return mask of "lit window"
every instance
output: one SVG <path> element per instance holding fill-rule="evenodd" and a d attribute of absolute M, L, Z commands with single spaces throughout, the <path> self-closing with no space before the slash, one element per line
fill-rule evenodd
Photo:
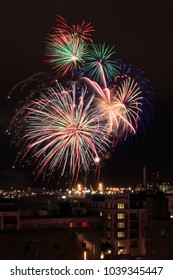
<path fill-rule="evenodd" d="M 125 218 L 125 214 L 123 213 L 118 213 L 117 218 L 120 219 L 124 219 Z"/>
<path fill-rule="evenodd" d="M 120 209 L 124 209 L 125 208 L 124 205 L 125 207 L 124 203 L 118 203 L 117 208 Z"/>
<path fill-rule="evenodd" d="M 118 228 L 124 228 L 124 222 L 118 222 Z"/>
<path fill-rule="evenodd" d="M 117 237 L 120 237 L 118 238 L 124 237 L 124 232 L 117 232 Z"/>
<path fill-rule="evenodd" d="M 122 241 L 118 241 L 118 245 L 117 243 L 118 248 L 124 248 L 125 246 L 124 242 Z"/>
<path fill-rule="evenodd" d="M 107 213 L 107 219 L 111 219 L 111 213 Z"/>
<path fill-rule="evenodd" d="M 103 213 L 101 211 L 100 213 L 100 217 L 102 217 Z"/>

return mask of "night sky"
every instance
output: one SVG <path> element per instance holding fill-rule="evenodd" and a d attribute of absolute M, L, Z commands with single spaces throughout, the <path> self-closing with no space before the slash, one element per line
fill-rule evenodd
<path fill-rule="evenodd" d="M 143 137 L 117 148 L 112 155 L 111 159 L 105 163 L 101 170 L 101 179 L 108 184 L 134 184 L 142 182 L 142 167 L 146 165 L 148 179 L 151 179 L 154 172 L 159 171 L 161 179 L 173 182 L 173 167 L 172 130 L 173 116 L 172 112 L 173 96 L 172 82 L 173 46 L 173 22 L 171 0 L 165 1 L 123 1 L 111 0 L 103 1 L 89 0 L 85 1 L 33 0 L 28 1 L 14 0 L 0 0 L 0 28 L 1 42 L 0 46 L 1 60 L 0 99 L 1 113 L 0 122 L 1 126 L 0 137 L 1 144 L 0 163 L 0 189 L 6 186 L 31 186 L 33 182 L 32 171 L 27 168 L 20 168 L 12 169 L 15 158 L 15 150 L 10 148 L 11 139 L 5 132 L 14 113 L 18 100 L 14 95 L 11 101 L 7 100 L 10 89 L 18 82 L 37 72 L 50 72 L 50 67 L 44 63 L 45 41 L 55 24 L 55 16 L 60 15 L 66 19 L 69 24 L 81 24 L 83 20 L 92 24 L 94 28 L 93 39 L 95 43 L 105 43 L 109 45 L 115 45 L 116 51 L 116 58 L 121 58 L 125 64 L 131 64 L 134 69 L 141 68 L 154 87 L 156 112 L 154 120 L 150 128 Z M 35 185 L 42 185 L 38 181 Z"/>

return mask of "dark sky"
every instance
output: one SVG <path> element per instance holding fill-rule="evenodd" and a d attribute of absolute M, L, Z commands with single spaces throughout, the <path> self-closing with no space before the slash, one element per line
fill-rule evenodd
<path fill-rule="evenodd" d="M 126 64 L 130 64 L 135 68 L 139 68 L 143 70 L 153 86 L 156 100 L 156 110 L 155 119 L 150 129 L 143 138 L 132 144 L 116 150 L 109 161 L 108 160 L 101 170 L 101 179 L 106 181 L 109 184 L 133 184 L 142 182 L 142 168 L 145 164 L 147 168 L 148 179 L 150 179 L 153 172 L 159 170 L 162 179 L 168 181 L 173 181 L 173 170 L 172 127 L 173 119 L 172 108 L 173 100 L 172 77 L 173 39 L 172 35 L 173 29 L 173 16 L 172 0 L 164 1 L 123 1 L 111 0 L 103 1 L 89 0 L 85 1 L 33 0 L 28 1 L 16 0 L 1 0 L 0 5 L 0 28 L 1 42 L 0 46 L 1 62 L 0 96 L 1 100 L 0 105 L 1 118 L 0 119 L 1 128 L 0 135 L 1 146 L 0 163 L 0 189 L 7 185 L 20 186 L 27 186 L 31 185 L 33 180 L 32 173 L 20 168 L 16 169 L 12 169 L 13 162 L 15 158 L 14 150 L 10 150 L 10 138 L 5 133 L 9 122 L 14 113 L 16 100 L 12 103 L 7 100 L 8 93 L 13 86 L 18 82 L 37 72 L 48 71 L 50 70 L 49 66 L 44 63 L 45 42 L 48 34 L 51 33 L 51 29 L 55 24 L 55 17 L 59 15 L 63 16 L 71 24 L 81 24 L 84 19 L 87 22 L 91 22 L 95 29 L 93 39 L 95 43 L 104 43 L 116 46 L 116 58 L 121 58 Z"/>

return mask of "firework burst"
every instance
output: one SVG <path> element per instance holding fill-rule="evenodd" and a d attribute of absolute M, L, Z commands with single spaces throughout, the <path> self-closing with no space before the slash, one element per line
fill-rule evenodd
<path fill-rule="evenodd" d="M 76 101 L 76 87 L 74 84 L 70 90 L 68 90 L 59 85 L 56 91 L 50 88 L 47 94 L 41 94 L 40 98 L 27 104 L 23 109 L 23 118 L 20 123 L 22 124 L 25 132 L 22 136 L 18 136 L 17 145 L 22 145 L 22 155 L 20 160 L 23 161 L 28 155 L 33 156 L 37 171 L 37 177 L 44 173 L 49 174 L 49 178 L 57 169 L 61 169 L 61 176 L 70 166 L 69 170 L 74 182 L 77 178 L 82 168 L 86 173 L 92 164 L 94 163 L 99 174 L 99 163 L 94 160 L 105 153 L 109 144 L 109 140 L 104 126 L 99 119 L 97 110 L 92 108 L 94 96 L 92 96 L 88 99 L 86 105 L 85 96 L 87 88 L 81 88 L 81 94 Z"/>
<path fill-rule="evenodd" d="M 62 76 L 66 75 L 67 73 L 71 73 L 71 74 L 73 78 L 74 73 L 78 71 L 84 63 L 84 55 L 86 51 L 86 45 L 80 41 L 78 37 L 73 37 L 69 36 L 67 37 L 63 37 L 60 39 L 56 36 L 51 36 L 47 45 L 47 54 L 48 58 L 47 62 L 51 65 L 54 70 L 58 72 Z"/>
<path fill-rule="evenodd" d="M 137 83 L 135 83 L 133 79 L 128 78 L 122 82 L 121 86 L 116 89 L 112 88 L 111 89 L 107 88 L 102 89 L 94 82 L 90 80 L 85 79 L 95 90 L 98 94 L 96 101 L 96 105 L 99 112 L 104 120 L 106 126 L 109 134 L 113 134 L 117 137 L 118 133 L 122 134 L 120 135 L 131 133 L 136 134 L 137 126 L 139 118 L 139 112 L 141 112 L 142 101 L 142 97 L 140 96 L 141 92 L 140 88 Z"/>
<path fill-rule="evenodd" d="M 87 51 L 87 46 L 86 42 L 91 41 L 91 34 L 94 30 L 90 23 L 86 24 L 84 20 L 81 25 L 68 25 L 65 19 L 59 16 L 57 18 L 57 25 L 54 29 L 54 34 L 50 35 L 47 42 L 47 46 L 46 55 L 49 58 L 45 61 L 51 65 L 53 69 L 59 73 L 62 77 L 63 76 L 70 72 L 72 76 L 85 64 L 84 55 Z"/>
<path fill-rule="evenodd" d="M 105 86 L 105 82 L 103 80 L 103 71 L 108 81 L 111 81 L 113 77 L 115 77 L 118 73 L 118 67 L 115 61 L 112 60 L 111 57 L 115 52 L 114 50 L 114 46 L 112 47 L 106 46 L 105 43 L 101 44 L 92 44 L 94 43 L 90 44 L 87 51 L 84 56 L 85 61 L 86 61 L 85 65 L 82 69 L 83 72 L 87 74 L 87 76 L 95 80 L 104 84 Z"/>
<path fill-rule="evenodd" d="M 122 85 L 125 85 L 125 81 L 131 80 L 135 86 L 135 87 L 140 89 L 140 91 L 138 95 L 138 101 L 140 100 L 139 109 L 136 111 L 139 116 L 138 117 L 137 126 L 136 130 L 140 132 L 145 132 L 148 126 L 148 128 L 149 128 L 154 117 L 155 108 L 154 105 L 154 96 L 153 89 L 151 85 L 151 82 L 146 78 L 145 74 L 142 70 L 138 69 L 133 70 L 131 66 L 128 66 L 125 64 L 120 60 L 116 63 L 118 63 L 120 71 L 120 75 L 115 78 L 115 88 L 119 90 L 117 91 L 120 92 L 121 90 L 121 94 L 123 97 L 122 90 L 119 89 L 122 88 Z"/>
<path fill-rule="evenodd" d="M 57 19 L 57 24 L 55 28 L 54 27 L 55 34 L 56 36 L 61 37 L 63 36 L 68 37 L 69 35 L 73 37 L 77 37 L 84 43 L 88 41 L 92 42 L 91 34 L 94 30 L 91 24 L 92 23 L 86 23 L 84 20 L 81 25 L 68 25 L 66 20 L 62 17 L 61 16 L 57 16 L 56 21 Z"/>

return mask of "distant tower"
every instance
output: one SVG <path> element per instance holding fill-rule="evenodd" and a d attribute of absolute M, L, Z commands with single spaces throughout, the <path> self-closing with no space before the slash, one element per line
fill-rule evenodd
<path fill-rule="evenodd" d="M 156 176 L 156 180 L 160 180 L 160 175 L 159 171 L 157 171 Z"/>
<path fill-rule="evenodd" d="M 146 167 L 144 165 L 143 170 L 143 186 L 146 187 L 147 187 L 146 173 Z"/>

